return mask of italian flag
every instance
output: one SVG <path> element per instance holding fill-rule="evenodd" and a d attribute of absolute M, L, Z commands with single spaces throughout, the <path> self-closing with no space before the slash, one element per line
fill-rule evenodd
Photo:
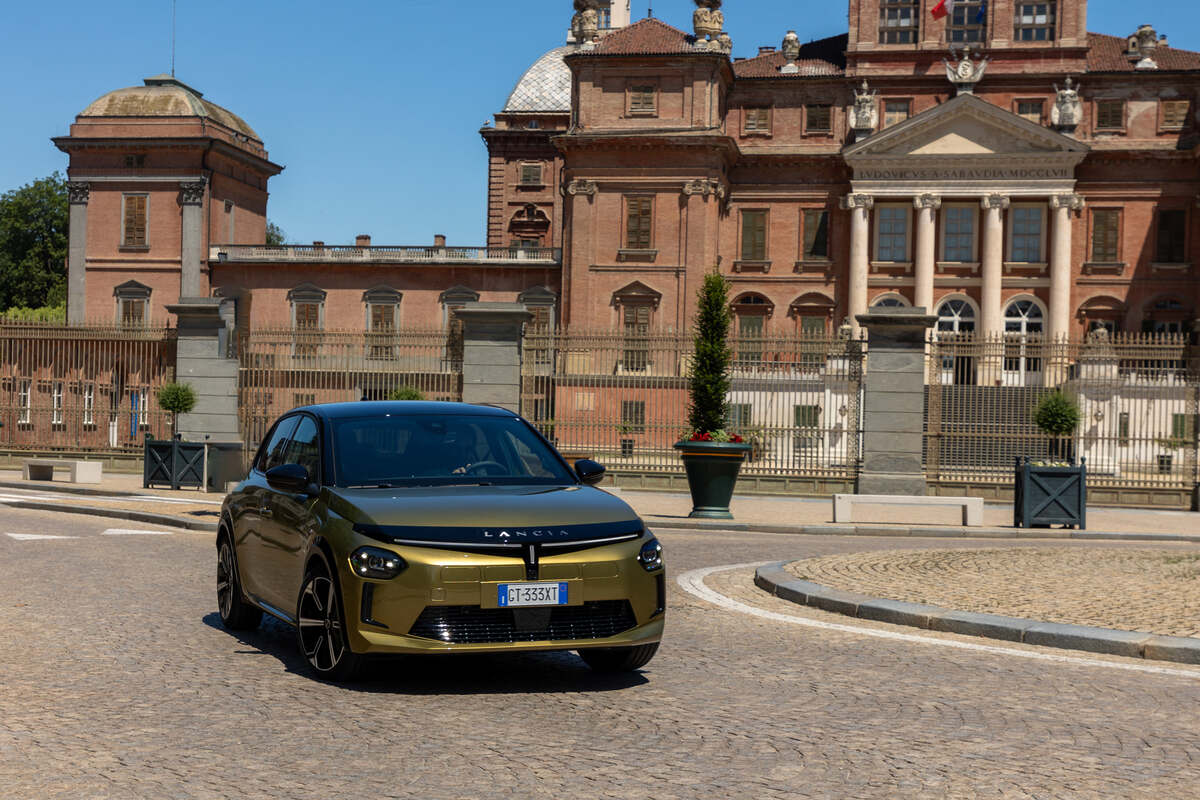
<path fill-rule="evenodd" d="M 956 4 L 956 0 L 940 0 L 940 2 L 933 8 L 931 12 L 934 19 L 942 19 L 950 15 L 954 10 Z"/>

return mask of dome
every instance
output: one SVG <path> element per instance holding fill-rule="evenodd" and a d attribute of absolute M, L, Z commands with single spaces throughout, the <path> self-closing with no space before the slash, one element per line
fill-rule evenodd
<path fill-rule="evenodd" d="M 504 113 L 543 113 L 552 112 L 569 113 L 571 104 L 571 73 L 563 58 L 577 49 L 573 44 L 551 50 L 540 57 L 523 75 L 510 95 L 503 109 Z"/>
<path fill-rule="evenodd" d="M 79 117 L 202 117 L 209 118 L 228 128 L 260 142 L 259 136 L 244 120 L 226 109 L 204 99 L 201 93 L 171 76 L 160 75 L 144 80 L 144 86 L 131 87 L 109 92 L 92 103 L 80 113 Z"/>

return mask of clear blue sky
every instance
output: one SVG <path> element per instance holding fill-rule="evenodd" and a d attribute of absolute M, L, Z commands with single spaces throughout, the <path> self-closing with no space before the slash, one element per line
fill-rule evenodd
<path fill-rule="evenodd" d="M 178 0 L 177 75 L 213 101 L 243 116 L 264 139 L 273 159 L 287 169 L 271 182 L 270 216 L 296 241 L 352 242 L 356 233 L 370 233 L 378 244 L 424 244 L 440 232 L 459 245 L 484 244 L 485 149 L 477 129 L 501 107 L 523 70 L 544 51 L 563 43 L 572 13 L 572 0 L 400 0 L 391 2 L 290 0 Z M 48 139 L 66 133 L 74 115 L 103 93 L 170 69 L 171 0 L 61 0 L 55 3 L 21 3 L 5 2 L 0 30 L 0 192 L 66 167 L 66 158 Z M 730 0 L 723 8 L 737 55 L 754 55 L 759 44 L 778 45 L 787 29 L 795 29 L 804 41 L 845 32 L 847 0 Z M 1089 30 L 1123 36 L 1148 21 L 1180 48 L 1200 50 L 1200 19 L 1195 0 L 1159 0 L 1140 9 L 1122 0 L 1091 0 Z M 654 15 L 686 31 L 691 29 L 692 0 L 654 0 Z M 634 0 L 634 18 L 645 17 L 647 0 Z"/>

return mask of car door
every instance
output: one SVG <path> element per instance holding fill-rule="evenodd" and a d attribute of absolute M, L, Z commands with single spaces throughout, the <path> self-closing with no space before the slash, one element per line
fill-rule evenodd
<path fill-rule="evenodd" d="M 314 512 L 319 500 L 304 493 L 292 493 L 268 487 L 264 506 L 270 509 L 270 522 L 262 528 L 270 534 L 263 539 L 263 562 L 267 575 L 264 587 L 265 599 L 278 609 L 293 615 L 303 575 L 304 559 L 310 541 L 319 528 L 319 522 Z M 322 480 L 321 467 L 320 426 L 317 418 L 303 413 L 290 437 L 281 463 L 297 464 L 306 468 L 313 483 L 319 486 Z"/>
<path fill-rule="evenodd" d="M 295 430 L 299 417 L 294 415 L 280 420 L 268 435 L 243 486 L 243 492 L 238 504 L 242 511 L 234 521 L 234 537 L 240 577 L 247 593 L 257 600 L 265 599 L 268 569 L 264 553 L 267 549 L 264 544 L 265 537 L 274 537 L 269 498 L 270 489 L 264 476 L 268 470 L 283 463 L 291 433 Z"/>

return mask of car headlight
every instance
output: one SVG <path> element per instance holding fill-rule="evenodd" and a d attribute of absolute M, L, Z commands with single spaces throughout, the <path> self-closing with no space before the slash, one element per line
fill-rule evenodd
<path fill-rule="evenodd" d="M 356 550 L 350 557 L 351 567 L 359 577 L 378 579 L 390 579 L 395 577 L 407 567 L 406 563 L 399 555 L 379 548 L 364 546 Z"/>
<path fill-rule="evenodd" d="M 657 539 L 651 538 L 641 549 L 638 555 L 638 561 L 649 573 L 663 567 L 662 548 Z"/>

